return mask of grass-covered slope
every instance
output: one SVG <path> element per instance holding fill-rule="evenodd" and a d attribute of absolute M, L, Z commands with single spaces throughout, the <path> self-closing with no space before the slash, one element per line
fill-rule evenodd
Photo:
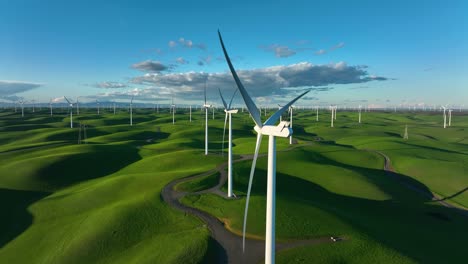
<path fill-rule="evenodd" d="M 204 136 L 203 116 L 194 113 L 192 123 L 188 123 L 188 113 L 181 110 L 176 113 L 176 124 L 172 126 L 172 116 L 165 112 L 158 114 L 151 110 L 137 109 L 134 114 L 134 126 L 129 126 L 128 112 L 121 110 L 115 115 L 105 109 L 100 116 L 93 109 L 83 109 L 79 116 L 74 116 L 75 128 L 69 129 L 69 117 L 66 111 L 58 109 L 51 118 L 45 110 L 34 114 L 27 112 L 24 118 L 10 110 L 0 113 L 0 263 L 201 263 L 210 252 L 209 231 L 200 220 L 169 207 L 161 198 L 161 190 L 171 181 L 211 170 L 226 160 L 221 155 L 224 113 L 218 112 L 215 120 L 209 120 L 210 156 L 203 156 Z M 277 240 L 286 241 L 336 235 L 343 236 L 345 241 L 289 249 L 277 254 L 278 263 L 447 263 L 464 262 L 464 248 L 466 241 L 462 234 L 468 233 L 468 220 L 453 210 L 435 203 L 404 185 L 401 181 L 428 193 L 432 192 L 452 204 L 468 207 L 468 115 L 453 113 L 453 127 L 442 129 L 442 113 L 400 113 L 362 112 L 363 124 L 357 124 L 357 112 L 338 112 L 334 128 L 329 127 L 330 114 L 322 109 L 317 123 L 314 110 L 296 110 L 294 119 L 294 137 L 298 142 L 297 148 L 289 149 L 288 139 L 278 139 L 277 184 Z M 228 200 L 213 194 L 186 196 L 183 202 L 211 213 L 226 223 L 226 227 L 236 233 L 241 232 L 248 178 L 251 162 L 245 161 L 234 164 L 234 191 L 241 199 Z M 264 234 L 265 211 L 266 157 L 261 157 L 258 161 L 252 193 L 247 231 L 250 237 L 262 238 Z M 255 135 L 247 112 L 233 115 L 234 155 L 252 154 L 255 142 Z M 216 185 L 218 173 L 178 185 L 178 190 L 197 191 Z M 376 150 L 390 157 L 398 179 L 383 171 L 384 159 Z M 87 124 L 87 144 L 78 144 L 78 123 Z M 409 140 L 402 140 L 404 126 L 408 124 Z M 266 153 L 268 143 L 264 139 L 261 152 Z"/>

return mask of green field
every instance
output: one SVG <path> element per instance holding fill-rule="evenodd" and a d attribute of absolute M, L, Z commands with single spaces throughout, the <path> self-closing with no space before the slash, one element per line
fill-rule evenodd
<path fill-rule="evenodd" d="M 210 171 L 228 159 L 221 154 L 224 113 L 218 109 L 215 120 L 210 120 L 210 156 L 203 155 L 204 141 L 203 116 L 194 111 L 192 124 L 188 122 L 188 113 L 181 109 L 176 115 L 176 124 L 172 125 L 172 116 L 165 110 L 158 115 L 151 109 L 135 109 L 134 126 L 130 126 L 128 112 L 120 109 L 116 115 L 106 110 L 99 116 L 91 109 L 83 109 L 79 116 L 74 116 L 75 128 L 71 129 L 69 117 L 65 109 L 51 117 L 46 109 L 33 114 L 27 111 L 24 118 L 8 109 L 0 111 L 0 202 L 2 210 L 0 221 L 0 263 L 203 263 L 210 254 L 210 231 L 200 219 L 172 208 L 161 199 L 161 189 L 173 180 Z M 459 208 L 468 208 L 468 114 L 453 112 L 452 127 L 442 129 L 442 113 L 417 112 L 362 112 L 363 124 L 357 124 L 357 112 L 338 111 L 334 129 L 330 128 L 328 111 L 321 110 L 319 122 L 315 122 L 315 110 L 297 110 L 294 117 L 294 135 L 298 144 L 289 150 L 288 139 L 278 139 L 276 227 L 277 240 L 282 242 L 338 235 L 346 239 L 342 242 L 298 247 L 277 253 L 277 263 L 464 263 L 468 218 L 452 208 L 445 207 L 408 187 L 412 186 Z M 214 194 L 190 195 L 183 198 L 182 202 L 210 213 L 225 222 L 226 226 L 235 233 L 241 233 L 248 178 L 251 160 L 234 164 L 234 191 L 241 199 L 229 200 Z M 266 157 L 259 157 L 252 193 L 247 231 L 249 237 L 258 238 L 264 236 L 266 177 Z M 233 150 L 236 156 L 253 153 L 255 136 L 247 112 L 233 115 Z M 177 190 L 193 192 L 215 186 L 220 174 L 214 173 L 176 186 Z M 396 173 L 395 177 L 383 171 L 384 159 L 376 150 L 388 156 Z M 78 144 L 78 123 L 86 123 L 87 144 Z M 409 141 L 402 138 L 405 125 L 408 125 Z M 266 153 L 268 141 L 264 138 L 261 153 Z"/>

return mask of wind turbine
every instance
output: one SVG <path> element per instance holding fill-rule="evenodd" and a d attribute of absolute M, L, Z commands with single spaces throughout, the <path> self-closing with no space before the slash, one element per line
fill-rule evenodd
<path fill-rule="evenodd" d="M 35 100 L 31 100 L 32 106 L 32 112 L 35 113 Z"/>
<path fill-rule="evenodd" d="M 404 140 L 408 140 L 408 127 L 409 126 L 405 125 L 404 138 Z"/>
<path fill-rule="evenodd" d="M 220 32 L 218 30 L 218 34 L 224 54 L 232 75 L 255 123 L 256 124 L 254 128 L 257 133 L 257 138 L 254 157 L 250 174 L 244 219 L 243 236 L 243 249 L 245 249 L 245 235 L 247 214 L 251 188 L 255 166 L 263 134 L 269 136 L 268 154 L 267 183 L 267 196 L 266 219 L 265 263 L 270 264 L 275 262 L 275 224 L 276 182 L 276 137 L 287 137 L 291 135 L 293 131 L 289 126 L 288 122 L 282 121 L 276 127 L 275 123 L 279 120 L 279 116 L 291 106 L 296 101 L 311 90 L 304 92 L 275 113 L 263 123 L 261 121 L 261 114 L 242 84 L 233 66 L 225 48 Z"/>
<path fill-rule="evenodd" d="M 100 107 L 99 102 L 100 101 L 96 100 L 97 106 L 97 112 L 98 116 L 100 113 Z"/>
<path fill-rule="evenodd" d="M 288 111 L 290 115 L 289 126 L 292 130 L 292 125 L 293 121 L 292 123 L 293 115 L 293 110 L 294 106 L 292 104 L 290 107 L 289 105 Z M 291 146 L 292 142 L 292 133 L 289 138 L 289 143 Z"/>
<path fill-rule="evenodd" d="M 116 110 L 116 104 L 114 99 L 113 106 L 113 113 L 115 116 Z"/>
<path fill-rule="evenodd" d="M 173 120 L 172 120 L 173 122 L 171 123 L 175 124 L 175 106 L 174 101 L 174 97 L 172 94 L 172 102 L 171 107 Z"/>
<path fill-rule="evenodd" d="M 73 103 L 71 102 L 64 96 L 65 100 L 69 103 L 70 111 L 70 128 L 73 128 Z"/>
<path fill-rule="evenodd" d="M 132 115 L 133 109 L 132 107 L 133 103 L 134 95 L 132 95 L 130 103 L 130 126 L 133 126 L 133 120 Z"/>
<path fill-rule="evenodd" d="M 359 121 L 357 122 L 361 123 L 361 107 L 363 106 L 359 105 Z"/>
<path fill-rule="evenodd" d="M 205 155 L 208 155 L 208 109 L 212 106 L 208 104 L 207 105 L 206 96 L 206 82 L 205 80 L 204 95 L 204 103 L 203 108 L 205 108 Z"/>
<path fill-rule="evenodd" d="M 50 112 L 50 116 L 53 116 L 52 102 L 53 100 L 51 97 L 49 104 Z"/>
<path fill-rule="evenodd" d="M 448 109 L 448 117 L 449 115 L 448 125 L 450 128 L 451 124 L 451 119 L 452 113 L 452 109 Z"/>
<path fill-rule="evenodd" d="M 226 126 L 226 122 L 228 118 L 229 122 L 228 135 L 228 198 L 231 198 L 233 196 L 232 187 L 232 114 L 234 114 L 238 113 L 238 109 L 233 109 L 231 108 L 232 102 L 238 90 L 236 89 L 230 100 L 229 104 L 227 104 L 223 97 L 221 92 L 218 87 L 220 96 L 222 100 L 225 109 L 224 110 L 226 114 L 225 117 L 224 129 L 223 134 L 223 150 L 224 148 L 224 138 Z"/>
<path fill-rule="evenodd" d="M 21 109 L 22 117 L 24 117 L 24 105 L 25 101 L 24 100 L 20 100 L 22 101 L 19 101 L 21 105 Z"/>
<path fill-rule="evenodd" d="M 316 106 L 316 120 L 318 123 L 319 119 L 319 108 L 320 107 Z"/>
<path fill-rule="evenodd" d="M 335 117 L 334 119 L 335 116 L 336 106 L 330 106 L 331 114 L 331 127 L 334 127 L 334 121 Z"/>
<path fill-rule="evenodd" d="M 189 121 L 192 122 L 192 107 L 190 104 L 189 108 L 189 112 L 190 118 L 189 116 Z"/>
<path fill-rule="evenodd" d="M 441 106 L 442 109 L 443 107 L 443 116 L 444 122 L 443 127 L 446 128 L 446 106 Z"/>

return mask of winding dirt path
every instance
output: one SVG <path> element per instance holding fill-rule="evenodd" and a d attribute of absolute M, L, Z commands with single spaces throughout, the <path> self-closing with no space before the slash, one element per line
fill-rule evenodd
<path fill-rule="evenodd" d="M 453 209 L 464 215 L 468 217 L 468 209 L 453 205 L 446 202 L 436 194 L 428 189 L 428 191 L 421 189 L 416 186 L 410 184 L 401 179 L 395 171 L 391 164 L 390 158 L 385 154 L 379 151 L 373 150 L 368 150 L 381 155 L 384 159 L 384 171 L 395 179 L 401 184 L 408 188 L 433 201 L 438 203 L 443 206 Z"/>
<path fill-rule="evenodd" d="M 161 194 L 162 198 L 171 206 L 186 213 L 189 213 L 198 217 L 205 223 L 211 232 L 211 236 L 215 240 L 218 253 L 216 257 L 217 263 L 258 263 L 264 259 L 264 250 L 265 244 L 264 240 L 246 239 L 246 249 L 244 253 L 242 250 L 242 237 L 235 234 L 226 229 L 224 223 L 215 217 L 201 210 L 184 205 L 179 201 L 182 197 L 192 194 L 213 193 L 221 196 L 227 199 L 226 194 L 220 190 L 227 180 L 227 171 L 226 173 L 227 162 L 224 162 L 212 170 L 196 175 L 185 178 L 174 180 L 164 187 Z M 218 172 L 221 176 L 217 185 L 207 189 L 197 192 L 180 192 L 173 189 L 177 184 L 213 174 Z M 329 237 L 324 237 L 315 239 L 294 241 L 282 243 L 276 243 L 276 251 L 301 246 L 332 242 Z M 235 163 L 253 159 L 253 155 L 243 155 L 239 159 L 232 161 Z M 296 145 L 281 151 L 287 151 L 299 147 L 307 146 L 313 143 L 306 143 L 308 144 Z M 266 156 L 265 154 L 260 154 L 259 157 Z"/>

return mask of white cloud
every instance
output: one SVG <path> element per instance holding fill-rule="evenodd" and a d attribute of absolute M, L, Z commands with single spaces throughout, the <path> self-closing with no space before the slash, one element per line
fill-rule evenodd
<path fill-rule="evenodd" d="M 128 85 L 123 83 L 108 81 L 106 82 L 104 82 L 96 83 L 90 86 L 92 86 L 97 88 L 114 89 L 124 88 L 128 87 Z"/>
<path fill-rule="evenodd" d="M 178 57 L 176 60 L 177 63 L 180 64 L 188 64 L 189 62 L 182 57 Z"/>
<path fill-rule="evenodd" d="M 326 53 L 326 50 L 322 49 L 318 50 L 314 53 L 317 55 L 322 55 Z"/>
<path fill-rule="evenodd" d="M 265 46 L 264 46 L 259 47 L 263 49 L 266 51 L 273 52 L 277 58 L 278 57 L 282 58 L 284 57 L 288 57 L 292 56 L 296 54 L 296 51 L 295 51 L 288 47 L 277 44 L 271 44 L 273 45 Z"/>
<path fill-rule="evenodd" d="M 173 48 L 178 44 L 176 42 L 171 40 L 171 41 L 168 42 L 168 46 L 171 48 Z"/>
<path fill-rule="evenodd" d="M 313 87 L 316 92 L 328 91 L 331 87 L 322 87 L 335 84 L 350 84 L 363 83 L 375 80 L 383 81 L 388 78 L 369 75 L 365 66 L 349 66 L 344 62 L 322 65 L 314 65 L 308 62 L 296 63 L 298 64 L 275 66 L 271 67 L 238 71 L 240 79 L 253 97 L 267 97 L 284 95 L 302 88 Z M 184 73 L 148 73 L 142 76 L 136 77 L 131 80 L 132 83 L 152 86 L 156 89 L 165 89 L 173 92 L 177 95 L 187 99 L 194 98 L 201 98 L 206 81 L 208 91 L 217 92 L 216 88 L 225 89 L 231 89 L 236 86 L 230 72 L 216 73 L 192 72 L 186 72 Z"/>

